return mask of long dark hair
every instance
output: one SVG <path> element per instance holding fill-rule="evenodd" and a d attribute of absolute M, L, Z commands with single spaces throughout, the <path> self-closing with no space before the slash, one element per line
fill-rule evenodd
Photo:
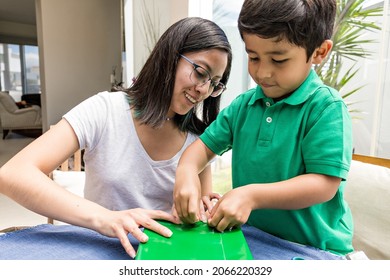
<path fill-rule="evenodd" d="M 183 54 L 189 52 L 203 51 L 209 49 L 219 49 L 225 51 L 228 55 L 228 63 L 222 78 L 221 82 L 226 84 L 230 73 L 232 56 L 231 47 L 225 33 L 218 25 L 211 21 L 196 17 L 190 17 L 181 20 L 169 27 L 160 38 L 133 84 L 127 91 L 132 108 L 134 108 L 136 115 L 135 117 L 145 124 L 154 127 L 160 126 L 166 119 L 172 97 L 176 74 L 177 65 L 179 60 L 179 54 Z M 175 115 L 174 121 L 182 131 L 190 131 L 196 134 L 201 134 L 204 130 L 216 117 L 219 112 L 220 100 L 221 96 L 216 97 L 209 97 L 191 110 L 185 115 Z"/>

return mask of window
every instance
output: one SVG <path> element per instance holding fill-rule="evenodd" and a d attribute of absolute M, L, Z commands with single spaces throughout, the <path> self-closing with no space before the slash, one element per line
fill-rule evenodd
<path fill-rule="evenodd" d="M 25 74 L 24 85 L 25 83 L 23 94 L 33 94 L 42 92 L 40 86 L 40 81 L 39 60 L 38 47 L 34 46 L 23 46 L 24 50 L 24 58 Z"/>
<path fill-rule="evenodd" d="M 238 31 L 237 24 L 238 17 L 242 6 L 243 0 L 236 1 L 226 0 L 216 0 L 212 1 L 204 0 L 193 0 L 189 2 L 189 16 L 200 16 L 214 21 L 223 29 L 227 36 L 232 47 L 233 57 L 231 73 L 227 85 L 227 90 L 222 94 L 221 101 L 221 109 L 230 104 L 236 96 L 252 87 L 251 80 L 247 70 L 247 58 L 244 45 Z M 214 160 L 212 164 L 213 182 L 213 191 L 218 193 L 223 194 L 232 188 L 231 177 L 231 151 L 228 151 Z"/>
<path fill-rule="evenodd" d="M 366 0 L 363 7 L 369 7 L 374 5 L 383 7 L 383 15 L 368 21 L 376 21 L 382 28 L 381 32 L 371 33 L 367 32 L 364 39 L 373 37 L 376 44 L 372 44 L 372 57 L 359 60 L 359 70 L 351 85 L 364 85 L 358 93 L 347 98 L 346 103 L 356 106 L 351 108 L 363 112 L 356 118 L 353 114 L 353 128 L 355 153 L 378 156 L 386 158 L 390 158 L 390 111 L 385 109 L 390 105 L 389 79 L 390 59 L 390 37 L 388 32 L 390 25 L 390 2 L 381 0 Z M 189 16 L 201 16 L 213 20 L 225 30 L 233 49 L 233 61 L 231 73 L 227 87 L 227 91 L 223 93 L 221 104 L 222 109 L 228 105 L 239 94 L 256 85 L 247 72 L 247 59 L 244 47 L 237 28 L 237 20 L 243 1 L 219 0 L 208 1 L 204 0 L 189 0 Z M 230 165 L 231 155 L 229 151 L 215 160 L 213 164 L 213 178 L 215 191 L 222 193 L 230 183 Z"/>
<path fill-rule="evenodd" d="M 16 101 L 20 101 L 21 95 L 26 94 L 41 93 L 40 84 L 39 59 L 38 47 L 34 46 L 24 45 L 4 44 L 0 44 L 0 90 L 5 91 L 9 91 Z"/>

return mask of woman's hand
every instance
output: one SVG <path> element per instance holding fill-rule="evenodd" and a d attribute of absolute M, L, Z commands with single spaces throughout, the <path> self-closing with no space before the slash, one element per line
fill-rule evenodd
<path fill-rule="evenodd" d="M 201 220 L 206 223 L 207 223 L 209 217 L 213 208 L 221 197 L 221 195 L 217 193 L 210 193 L 210 194 L 202 196 L 201 206 L 200 208 Z"/>
<path fill-rule="evenodd" d="M 163 211 L 155 210 L 149 210 L 138 208 L 132 209 L 121 211 L 109 211 L 107 216 L 103 217 L 103 221 L 99 222 L 102 224 L 95 230 L 100 233 L 109 237 L 117 237 L 125 250 L 129 256 L 135 259 L 136 253 L 127 236 L 129 234 L 133 235 L 138 240 L 143 243 L 148 242 L 148 236 L 139 228 L 142 227 L 147 228 L 163 236 L 168 237 L 172 235 L 171 231 L 157 222 L 156 219 L 169 221 L 178 224 L 180 221 L 172 215 Z"/>

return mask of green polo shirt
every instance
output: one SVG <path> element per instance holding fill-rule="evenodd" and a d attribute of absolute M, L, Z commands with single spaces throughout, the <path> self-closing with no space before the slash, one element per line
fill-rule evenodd
<path fill-rule="evenodd" d="M 255 183 L 270 183 L 284 180 L 308 173 L 317 173 L 343 178 L 335 196 L 330 201 L 299 210 L 256 209 L 252 212 L 247 223 L 269 233 L 291 241 L 312 246 L 343 255 L 352 251 L 353 222 L 350 210 L 343 197 L 343 193 L 352 155 L 352 135 L 351 122 L 348 109 L 337 91 L 323 84 L 313 69 L 302 85 L 290 96 L 278 102 L 265 96 L 259 86 L 240 95 L 218 115 L 217 119 L 207 128 L 200 138 L 214 153 L 220 155 L 232 148 L 232 176 L 233 188 Z"/>

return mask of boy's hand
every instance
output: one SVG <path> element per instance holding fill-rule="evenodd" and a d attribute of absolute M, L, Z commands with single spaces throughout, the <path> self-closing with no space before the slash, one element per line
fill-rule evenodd
<path fill-rule="evenodd" d="M 252 210 L 252 200 L 250 196 L 246 195 L 245 188 L 241 187 L 230 191 L 224 195 L 218 201 L 213 208 L 210 216 L 208 220 L 208 224 L 213 227 L 222 232 L 227 229 L 230 229 L 234 227 L 238 227 L 247 222 L 247 221 Z"/>

